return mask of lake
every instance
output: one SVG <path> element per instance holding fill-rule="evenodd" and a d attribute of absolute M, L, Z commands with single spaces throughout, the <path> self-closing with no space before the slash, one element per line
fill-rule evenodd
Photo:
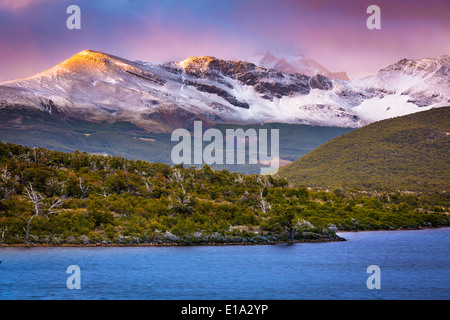
<path fill-rule="evenodd" d="M 169 247 L 51 247 L 29 248 L 4 247 L 0 249 L 0 300 L 74 299 L 145 300 L 274 300 L 286 300 L 313 299 L 317 300 L 390 299 L 435 299 L 450 299 L 450 228 L 436 229 L 401 231 L 375 231 L 338 233 L 348 241 L 327 243 L 310 243 L 285 245 Z M 379 267 L 378 279 L 381 289 L 369 289 L 366 282 L 373 273 L 367 273 L 367 268 L 373 264 Z M 79 289 L 68 289 L 67 280 L 73 275 L 66 270 L 71 265 L 79 266 Z"/>

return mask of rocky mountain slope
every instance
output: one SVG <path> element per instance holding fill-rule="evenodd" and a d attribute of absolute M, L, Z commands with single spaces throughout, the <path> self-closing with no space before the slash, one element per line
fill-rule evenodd
<path fill-rule="evenodd" d="M 449 55 L 434 59 L 402 60 L 382 70 L 374 76 L 355 80 L 333 80 L 320 74 L 309 76 L 298 73 L 286 73 L 257 66 L 251 62 L 222 60 L 214 57 L 192 57 L 180 62 L 152 63 L 128 60 L 96 51 L 86 50 L 48 70 L 28 78 L 0 83 L 0 109 L 15 114 L 17 110 L 48 113 L 62 119 L 77 119 L 100 123 L 110 123 L 126 121 L 152 132 L 168 132 L 181 127 L 190 128 L 194 119 L 204 120 L 204 127 L 218 123 L 239 124 L 258 124 L 274 122 L 357 128 L 375 121 L 443 106 L 450 102 Z M 21 123 L 19 112 L 15 122 Z"/>
<path fill-rule="evenodd" d="M 189 58 L 181 62 L 151 63 L 129 60 L 99 52 L 86 50 L 48 70 L 28 78 L 0 83 L 0 108 L 13 112 L 18 109 L 46 112 L 63 119 L 79 119 L 98 123 L 126 121 L 152 132 L 168 132 L 181 127 L 189 128 L 195 118 L 203 120 L 205 127 L 218 123 L 241 124 L 257 124 L 274 122 L 357 128 L 374 121 L 411 113 L 445 105 L 450 102 L 449 55 L 435 59 L 403 60 L 382 70 L 374 76 L 356 80 L 332 80 L 320 74 L 311 77 L 297 73 L 288 74 L 272 69 L 266 69 L 245 61 L 228 61 L 206 56 Z"/>

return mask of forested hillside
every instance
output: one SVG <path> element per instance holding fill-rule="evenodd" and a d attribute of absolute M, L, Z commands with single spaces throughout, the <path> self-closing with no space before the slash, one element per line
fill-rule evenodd
<path fill-rule="evenodd" d="M 338 187 L 351 188 L 413 191 L 430 192 L 450 192 L 450 107 L 442 107 L 373 123 L 333 139 L 307 154 L 298 160 L 280 169 L 280 174 L 294 183 L 305 186 Z"/>
<path fill-rule="evenodd" d="M 354 230 L 433 227 L 450 225 L 448 197 L 437 194 L 390 193 L 384 192 L 358 192 L 346 189 L 316 190 L 290 185 L 287 180 L 270 176 L 245 175 L 224 170 L 216 171 L 207 166 L 199 169 L 133 160 L 117 157 L 96 156 L 78 152 L 66 153 L 39 148 L 30 148 L 19 145 L 0 143 L 0 244 L 96 245 L 177 244 L 188 245 L 192 244 L 275 243 L 281 241 L 328 241 L 341 240 L 334 233 L 338 230 Z"/>

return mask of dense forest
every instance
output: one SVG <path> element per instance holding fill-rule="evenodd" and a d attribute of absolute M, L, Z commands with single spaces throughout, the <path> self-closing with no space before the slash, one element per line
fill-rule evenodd
<path fill-rule="evenodd" d="M 295 241 L 334 241 L 342 239 L 336 235 L 336 231 L 353 230 L 413 228 L 450 226 L 449 208 L 450 200 L 446 193 L 385 192 L 380 190 L 314 189 L 292 185 L 286 179 L 272 176 L 248 175 L 221 170 L 214 170 L 208 166 L 201 168 L 177 166 L 127 159 L 120 157 L 93 155 L 77 152 L 67 153 L 0 142 L 0 244 L 59 245 L 147 245 L 236 244 L 253 244 Z"/>

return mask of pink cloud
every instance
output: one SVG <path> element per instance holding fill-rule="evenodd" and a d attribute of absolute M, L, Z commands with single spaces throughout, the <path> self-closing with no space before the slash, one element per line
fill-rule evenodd
<path fill-rule="evenodd" d="M 49 0 L 2 0 L 0 3 L 0 9 L 12 10 L 12 11 L 24 8 L 25 7 L 36 4 L 51 1 Z"/>
<path fill-rule="evenodd" d="M 85 49 L 99 50 L 126 58 L 147 61 L 159 61 L 182 60 L 189 56 L 212 55 L 225 59 L 245 59 L 257 51 L 276 51 L 291 54 L 303 54 L 319 62 L 332 71 L 347 71 L 350 77 L 360 77 L 375 73 L 380 69 L 403 58 L 435 57 L 450 52 L 450 23 L 446 16 L 450 9 L 449 0 L 430 0 L 425 3 L 417 0 L 358 0 L 321 0 L 317 1 L 295 0 L 255 0 L 197 1 L 187 2 L 176 0 L 156 2 L 136 1 L 64 0 L 0 0 L 0 81 L 32 74 L 43 70 Z M 71 32 L 66 29 L 66 6 L 76 2 L 82 9 L 82 30 Z M 382 30 L 367 30 L 366 25 L 366 8 L 371 4 L 379 4 L 382 12 Z"/>
<path fill-rule="evenodd" d="M 266 2 L 254 7 L 244 1 L 241 8 L 233 15 L 235 23 L 241 23 L 248 34 L 253 34 L 263 39 L 262 43 L 267 43 L 268 50 L 275 46 L 289 50 L 291 54 L 303 54 L 318 61 L 332 71 L 347 71 L 350 77 L 362 77 L 375 73 L 380 69 L 403 58 L 411 59 L 437 56 L 450 53 L 450 21 L 447 16 L 450 9 L 450 2 L 443 0 L 431 0 L 425 4 L 419 1 L 407 0 L 388 1 L 384 0 L 362 0 L 358 1 L 338 0 L 303 1 L 299 0 L 280 0 L 275 3 Z M 375 3 L 381 7 L 382 30 L 368 30 L 365 22 L 369 16 L 366 12 L 367 7 Z"/>

